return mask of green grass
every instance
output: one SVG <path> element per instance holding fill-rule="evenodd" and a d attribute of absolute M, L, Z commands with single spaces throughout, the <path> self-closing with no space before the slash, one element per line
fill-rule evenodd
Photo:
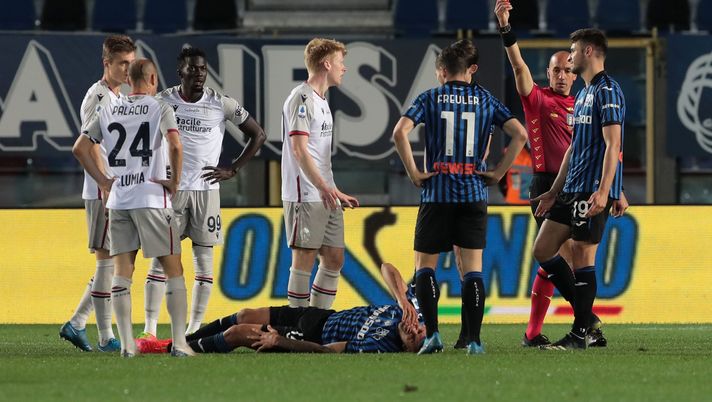
<path fill-rule="evenodd" d="M 329 355 L 257 354 L 246 350 L 224 355 L 203 355 L 189 359 L 174 359 L 164 355 L 141 356 L 134 359 L 120 359 L 117 354 L 82 353 L 58 337 L 59 325 L 0 325 L 0 401 L 47 400 L 67 401 L 160 400 L 171 401 L 388 401 L 395 400 L 443 402 L 458 401 L 695 401 L 712 400 L 712 353 L 710 349 L 712 325 L 607 325 L 604 330 L 609 340 L 609 347 L 575 352 L 546 351 L 523 349 L 519 344 L 524 327 L 520 325 L 484 325 L 483 334 L 487 355 L 469 357 L 451 348 L 459 327 L 450 325 L 440 327 L 448 346 L 443 354 L 426 356 L 403 354 L 379 355 Z M 544 327 L 551 338 L 557 338 L 567 330 L 562 324 Z M 159 335 L 168 336 L 169 328 L 161 326 Z M 89 326 L 90 338 L 94 341 L 96 330 Z"/>

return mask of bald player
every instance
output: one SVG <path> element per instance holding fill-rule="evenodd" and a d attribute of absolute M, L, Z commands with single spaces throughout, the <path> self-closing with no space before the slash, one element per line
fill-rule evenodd
<path fill-rule="evenodd" d="M 545 88 L 538 86 L 534 81 L 531 73 L 522 56 L 509 22 L 509 14 L 513 7 L 508 0 L 496 0 L 495 11 L 507 55 L 514 72 L 516 88 L 522 102 L 525 116 L 534 175 L 530 185 L 529 194 L 530 200 L 548 191 L 551 187 L 561 166 L 564 155 L 571 143 L 573 130 L 574 97 L 570 93 L 573 83 L 577 77 L 572 71 L 573 65 L 568 61 L 569 51 L 558 51 L 551 56 L 547 70 L 549 86 Z M 546 345 L 550 343 L 547 337 L 541 334 L 544 319 L 554 292 L 554 286 L 546 272 L 540 266 L 532 286 L 530 319 L 522 343 L 526 347 L 536 347 Z M 606 341 L 600 329 L 600 320 L 595 315 L 590 330 L 590 346 L 606 346 Z M 572 244 L 573 240 L 569 239 L 560 247 L 559 254 L 568 262 L 572 261 Z M 538 226 L 540 229 L 545 217 L 535 217 Z M 536 211 L 538 202 L 530 201 L 532 212 Z"/>
<path fill-rule="evenodd" d="M 145 258 L 158 258 L 167 276 L 166 291 L 167 305 L 171 320 L 174 345 L 172 355 L 178 357 L 194 355 L 185 340 L 187 300 L 185 283 L 180 257 L 180 237 L 170 199 L 180 184 L 182 163 L 182 147 L 172 107 L 154 98 L 157 90 L 157 71 L 151 60 L 139 59 L 129 66 L 129 82 L 133 92 L 127 97 L 114 100 L 107 105 L 98 107 L 94 117 L 83 129 L 73 148 L 73 153 L 108 198 L 106 206 L 109 211 L 110 254 L 114 263 L 114 276 L 112 281 L 111 298 L 121 342 L 123 357 L 134 357 L 138 352 L 132 335 L 131 318 L 131 282 L 137 250 L 142 247 Z M 102 143 L 107 151 L 108 166 L 106 176 L 99 168 L 90 154 L 95 143 Z M 171 177 L 167 180 L 166 155 L 170 166 Z"/>

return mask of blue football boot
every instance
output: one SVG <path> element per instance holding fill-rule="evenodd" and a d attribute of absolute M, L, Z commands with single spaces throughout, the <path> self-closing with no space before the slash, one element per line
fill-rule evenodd
<path fill-rule="evenodd" d="M 428 337 L 424 340 L 423 345 L 418 353 L 418 355 L 437 353 L 443 351 L 443 343 L 441 338 L 438 332 L 434 332 L 432 336 Z"/>
<path fill-rule="evenodd" d="M 468 355 L 485 354 L 485 351 L 482 345 L 474 341 L 473 341 L 468 344 L 466 354 Z"/>
<path fill-rule="evenodd" d="M 121 351 L 121 346 L 120 341 L 115 338 L 110 338 L 107 342 L 103 347 L 99 342 L 97 345 L 97 349 L 101 352 L 117 352 Z"/>
<path fill-rule="evenodd" d="M 93 351 L 86 334 L 86 329 L 78 330 L 73 327 L 70 322 L 66 322 L 61 328 L 59 334 L 60 338 L 64 339 L 70 342 L 79 349 L 83 351 L 89 352 Z"/>

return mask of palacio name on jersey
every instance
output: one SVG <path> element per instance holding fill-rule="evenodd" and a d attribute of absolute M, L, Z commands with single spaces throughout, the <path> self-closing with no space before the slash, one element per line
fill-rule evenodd
<path fill-rule="evenodd" d="M 136 104 L 134 105 L 117 105 L 112 107 L 111 114 L 114 115 L 132 116 L 141 115 L 147 115 L 149 112 L 149 105 L 145 104 Z"/>
<path fill-rule="evenodd" d="M 437 103 L 455 104 L 474 105 L 479 105 L 479 97 L 470 95 L 467 96 L 463 95 L 449 94 L 451 95 L 443 94 L 438 94 L 437 99 Z"/>
<path fill-rule="evenodd" d="M 145 178 L 143 172 L 138 173 L 122 175 L 119 179 L 117 184 L 122 187 L 132 186 L 135 185 L 140 184 L 145 182 Z"/>
<path fill-rule="evenodd" d="M 182 118 L 176 115 L 176 120 L 178 127 L 180 131 L 187 131 L 195 133 L 199 132 L 202 133 L 210 132 L 212 128 L 210 127 L 202 126 L 202 121 L 197 118 Z"/>

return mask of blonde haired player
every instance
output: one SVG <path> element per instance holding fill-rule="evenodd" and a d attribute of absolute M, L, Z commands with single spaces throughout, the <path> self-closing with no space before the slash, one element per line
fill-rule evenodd
<path fill-rule="evenodd" d="M 120 344 L 114 335 L 111 323 L 111 304 L 110 294 L 113 263 L 109 254 L 110 240 L 108 234 L 108 223 L 100 189 L 92 177 L 85 170 L 82 196 L 84 200 L 89 237 L 89 248 L 96 258 L 96 270 L 87 287 L 72 317 L 60 329 L 60 337 L 67 340 L 80 349 L 86 351 L 93 351 L 86 336 L 86 322 L 93 308 L 96 312 L 97 327 L 99 334 L 98 350 L 102 352 L 120 351 Z M 81 125 L 87 124 L 99 106 L 104 106 L 122 96 L 119 91 L 122 84 L 127 82 L 129 64 L 134 60 L 136 47 L 130 37 L 123 35 L 111 35 L 105 38 L 102 48 L 102 61 L 104 68 L 103 77 L 88 89 L 81 105 Z M 97 166 L 103 170 L 106 163 L 106 151 L 100 144 L 92 147 L 92 156 Z"/>
<path fill-rule="evenodd" d="M 110 252 L 114 262 L 115 272 L 112 282 L 111 296 L 122 346 L 122 357 L 133 357 L 138 351 L 132 335 L 130 287 L 137 250 L 142 247 L 145 258 L 158 257 L 167 275 L 167 304 L 172 326 L 172 336 L 175 345 L 172 355 L 180 357 L 192 355 L 184 339 L 187 304 L 185 283 L 180 257 L 180 239 L 170 199 L 175 193 L 181 178 L 182 150 L 174 112 L 170 106 L 154 98 L 157 87 L 157 71 L 151 60 L 141 59 L 132 63 L 129 68 L 129 82 L 132 88 L 132 94 L 98 109 L 92 121 L 86 126 L 74 145 L 73 151 L 76 157 L 105 193 L 109 193 L 107 204 L 109 211 L 109 230 L 112 241 Z M 108 177 L 103 174 L 91 157 L 92 143 L 103 142 L 108 152 Z M 166 153 L 172 174 L 170 179 L 166 178 Z"/>
<path fill-rule="evenodd" d="M 344 44 L 334 40 L 315 38 L 307 44 L 304 54 L 308 75 L 307 81 L 294 88 L 284 103 L 282 117 L 283 142 L 282 153 L 282 195 L 286 232 L 292 256 L 288 286 L 288 299 L 290 307 L 303 307 L 310 306 L 329 309 L 334 301 L 341 269 L 344 262 L 344 224 L 342 207 L 355 207 L 359 205 L 357 199 L 341 192 L 334 182 L 331 161 L 333 118 L 325 96 L 328 88 L 340 85 L 346 70 L 344 59 L 347 52 Z M 309 284 L 312 268 L 318 254 L 320 264 L 310 292 Z"/>

